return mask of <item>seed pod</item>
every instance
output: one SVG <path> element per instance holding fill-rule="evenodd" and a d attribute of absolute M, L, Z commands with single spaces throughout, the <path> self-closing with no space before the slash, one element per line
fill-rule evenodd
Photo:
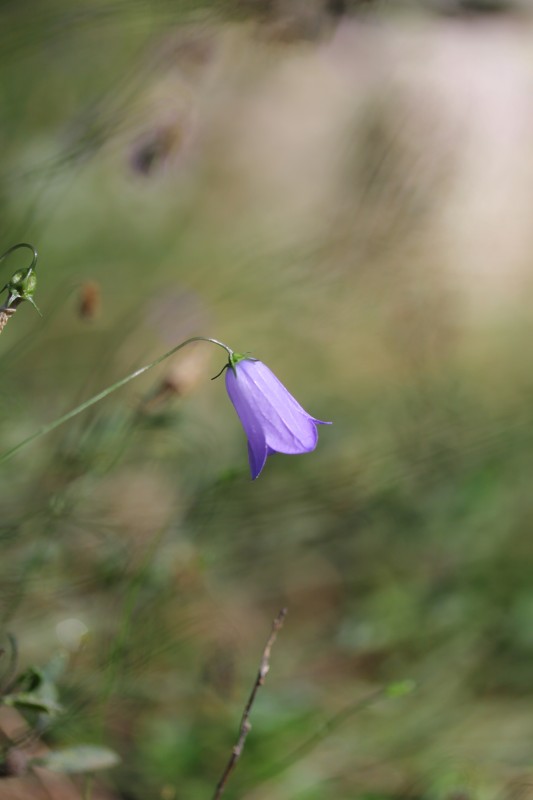
<path fill-rule="evenodd" d="M 78 312 L 81 319 L 88 320 L 92 320 L 97 316 L 101 309 L 101 292 L 99 284 L 93 281 L 86 281 L 82 286 L 80 291 L 79 298 Z"/>

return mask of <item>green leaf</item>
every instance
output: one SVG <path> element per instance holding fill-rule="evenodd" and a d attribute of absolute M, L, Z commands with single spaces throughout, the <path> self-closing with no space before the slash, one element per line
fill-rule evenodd
<path fill-rule="evenodd" d="M 402 697 L 411 693 L 416 689 L 416 681 L 409 679 L 395 682 L 388 685 L 385 690 L 385 695 L 390 698 L 395 698 Z"/>
<path fill-rule="evenodd" d="M 119 756 L 113 751 L 108 748 L 88 745 L 81 745 L 56 751 L 52 751 L 46 755 L 32 760 L 31 764 L 42 766 L 51 770 L 64 773 L 84 773 L 111 768 L 120 762 Z"/>
<path fill-rule="evenodd" d="M 25 692 L 33 692 L 40 689 L 44 681 L 44 675 L 42 670 L 38 667 L 30 666 L 17 677 L 17 687 L 24 689 Z"/>
<path fill-rule="evenodd" d="M 52 716 L 63 711 L 62 707 L 57 701 L 52 698 L 47 698 L 35 693 L 16 693 L 18 694 L 8 695 L 4 697 L 2 702 L 6 705 L 23 710 L 29 710 L 48 714 Z"/>

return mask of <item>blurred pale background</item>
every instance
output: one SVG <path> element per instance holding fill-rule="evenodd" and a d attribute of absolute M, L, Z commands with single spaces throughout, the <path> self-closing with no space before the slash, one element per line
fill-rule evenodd
<path fill-rule="evenodd" d="M 49 745 L 93 742 L 113 748 L 123 761 L 101 779 L 115 798 L 210 798 L 237 735 L 238 722 L 273 616 L 286 604 L 290 612 L 272 656 L 272 670 L 253 711 L 253 729 L 226 796 L 262 800 L 528 797 L 533 771 L 533 310 L 533 24 L 527 4 L 486 2 L 76 2 L 4 3 L 0 12 L 0 194 L 2 251 L 21 239 L 37 246 L 41 318 L 24 304 L 0 340 L 2 450 L 190 335 L 214 336 L 265 361 L 313 416 L 332 420 L 313 455 L 271 458 L 258 482 L 249 481 L 245 438 L 220 380 L 208 380 L 224 365 L 223 355 L 201 344 L 172 359 L 2 465 L 0 520 L 0 607 L 2 632 L 17 637 L 20 664 L 44 664 L 65 647 L 71 654 L 59 688 L 66 711 L 46 735 Z M 406 678 L 417 682 L 416 692 L 356 709 L 372 692 Z M 6 281 L 24 258 L 23 250 L 1 265 Z"/>

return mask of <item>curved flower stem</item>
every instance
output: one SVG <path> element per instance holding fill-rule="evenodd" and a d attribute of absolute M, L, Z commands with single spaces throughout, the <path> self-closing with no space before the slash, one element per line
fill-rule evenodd
<path fill-rule="evenodd" d="M 1 255 L 0 256 L 0 261 L 4 260 L 8 256 L 13 252 L 18 249 L 22 248 L 26 248 L 31 250 L 33 254 L 33 258 L 30 266 L 26 268 L 26 271 L 34 269 L 37 261 L 38 256 L 37 251 L 34 246 L 26 242 L 20 242 L 12 246 Z"/>
<path fill-rule="evenodd" d="M 4 462 L 26 445 L 35 440 L 49 433 L 106 397 L 113 392 L 162 362 L 189 344 L 201 341 L 209 342 L 223 348 L 231 358 L 233 350 L 223 343 L 213 338 L 196 336 L 188 339 L 166 352 L 148 364 L 136 370 L 73 409 L 52 422 L 45 425 L 10 449 L 0 455 L 0 463 Z"/>

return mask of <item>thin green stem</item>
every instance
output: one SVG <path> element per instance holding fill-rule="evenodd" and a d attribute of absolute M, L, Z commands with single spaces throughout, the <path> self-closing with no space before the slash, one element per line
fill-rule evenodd
<path fill-rule="evenodd" d="M 224 349 L 231 358 L 233 351 L 228 346 L 217 340 L 209 337 L 196 336 L 188 339 L 163 354 L 147 365 L 143 366 L 84 402 L 52 422 L 45 425 L 10 449 L 0 455 L 0 463 L 6 461 L 23 447 L 33 441 L 49 433 L 95 404 L 102 400 L 110 394 L 159 364 L 189 344 L 201 341 L 210 342 Z"/>
<path fill-rule="evenodd" d="M 21 242 L 12 246 L 1 255 L 0 256 L 0 261 L 4 260 L 8 256 L 17 249 L 22 248 L 27 248 L 31 250 L 33 254 L 33 259 L 30 265 L 26 270 L 30 270 L 35 267 L 38 256 L 36 249 L 30 244 L 25 242 Z"/>

